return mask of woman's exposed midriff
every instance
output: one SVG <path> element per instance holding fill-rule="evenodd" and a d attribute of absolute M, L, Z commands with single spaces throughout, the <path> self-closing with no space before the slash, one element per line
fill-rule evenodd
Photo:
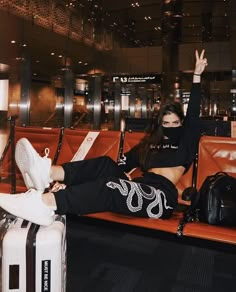
<path fill-rule="evenodd" d="M 186 169 L 182 166 L 175 166 L 177 167 L 165 168 L 152 168 L 148 170 L 148 172 L 152 172 L 159 175 L 166 177 L 169 180 L 174 184 L 176 185 L 182 176 L 185 170 Z"/>

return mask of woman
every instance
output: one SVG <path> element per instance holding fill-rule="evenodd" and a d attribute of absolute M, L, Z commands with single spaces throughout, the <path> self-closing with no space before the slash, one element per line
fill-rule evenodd
<path fill-rule="evenodd" d="M 199 127 L 199 119 L 201 96 L 200 80 L 207 63 L 203 50 L 199 56 L 198 50 L 195 52 L 196 60 L 191 95 L 186 116 L 184 117 L 180 104 L 176 103 L 167 103 L 160 111 L 157 122 L 151 133 L 125 155 L 123 161 L 119 165 L 106 156 L 88 160 L 66 163 L 60 166 L 52 166 L 49 158 L 39 156 L 28 140 L 24 138 L 19 140 L 16 146 L 16 162 L 23 176 L 25 183 L 29 190 L 28 192 L 9 196 L 5 194 L 0 194 L 0 206 L 14 215 L 41 225 L 49 225 L 53 222 L 54 214 L 84 214 L 107 211 L 136 216 L 169 219 L 177 204 L 178 193 L 175 186 L 181 177 L 189 168 L 194 158 L 200 134 Z M 139 165 L 143 171 L 143 176 L 132 180 L 127 173 Z M 43 193 L 52 181 L 64 182 L 61 184 L 56 183 L 49 192 Z"/>

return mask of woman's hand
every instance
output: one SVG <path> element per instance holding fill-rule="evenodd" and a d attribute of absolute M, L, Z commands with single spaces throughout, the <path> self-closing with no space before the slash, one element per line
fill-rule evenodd
<path fill-rule="evenodd" d="M 196 74 L 200 76 L 205 69 L 206 66 L 208 65 L 207 58 L 204 58 L 205 49 L 204 51 L 204 48 L 199 56 L 199 53 L 197 49 L 195 52 L 196 60 L 194 74 Z"/>
<path fill-rule="evenodd" d="M 125 173 L 125 175 L 129 178 L 127 179 L 132 180 L 132 178 L 130 174 L 129 173 Z"/>
<path fill-rule="evenodd" d="M 57 192 L 58 191 L 66 188 L 66 185 L 58 182 L 55 182 L 55 183 L 50 190 L 52 192 Z"/>

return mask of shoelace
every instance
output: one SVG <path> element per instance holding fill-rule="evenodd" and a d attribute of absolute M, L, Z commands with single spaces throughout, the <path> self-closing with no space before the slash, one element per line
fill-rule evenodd
<path fill-rule="evenodd" d="M 45 148 L 44 153 L 45 151 L 45 157 L 48 157 L 50 152 L 50 149 L 49 148 Z"/>

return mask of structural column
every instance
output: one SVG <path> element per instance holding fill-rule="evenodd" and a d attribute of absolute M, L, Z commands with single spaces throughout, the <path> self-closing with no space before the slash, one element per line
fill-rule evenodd
<path fill-rule="evenodd" d="M 230 0 L 229 3 L 229 16 L 230 24 L 229 22 L 230 30 L 230 41 L 231 55 L 232 71 L 232 75 L 231 94 L 231 103 L 230 107 L 231 107 L 230 115 L 234 116 L 235 118 L 236 113 L 235 109 L 236 105 L 236 57 L 235 53 L 236 45 L 236 4 L 235 0 Z M 235 135 L 232 132 L 233 136 Z"/>
<path fill-rule="evenodd" d="M 114 128 L 115 130 L 119 130 L 120 128 L 121 110 L 121 86 L 120 81 L 115 81 L 114 86 Z"/>
<path fill-rule="evenodd" d="M 143 118 L 147 118 L 147 89 L 143 88 L 140 89 L 141 106 L 141 117 Z"/>
<path fill-rule="evenodd" d="M 235 52 L 236 48 L 236 1 L 234 0 L 230 0 L 229 5 L 229 11 L 230 27 L 231 31 L 230 38 L 231 52 L 232 70 L 232 89 L 233 87 L 236 91 L 236 56 Z"/>
<path fill-rule="evenodd" d="M 19 113 L 20 125 L 24 125 L 26 126 L 30 124 L 30 98 L 31 78 L 31 61 L 29 57 L 23 56 L 20 65 L 20 89 L 21 87 L 20 95 L 21 99 L 20 102 L 20 111 Z"/>
<path fill-rule="evenodd" d="M 98 130 L 99 128 L 100 130 L 101 122 L 101 101 L 102 95 L 102 77 L 100 76 L 94 76 L 93 79 L 93 84 L 92 93 L 94 114 L 93 115 L 93 128 Z"/>
<path fill-rule="evenodd" d="M 64 127 L 67 128 L 71 127 L 72 123 L 72 118 L 73 100 L 73 94 L 74 82 L 74 78 L 72 70 L 69 68 L 68 67 L 65 71 L 65 83 L 64 81 L 65 88 L 64 107 Z"/>
<path fill-rule="evenodd" d="M 129 105 L 129 110 L 130 108 L 129 115 L 131 118 L 135 118 L 135 104 L 136 94 L 136 90 L 134 84 L 131 84 L 130 89 Z"/>
<path fill-rule="evenodd" d="M 174 85 L 178 80 L 178 45 L 181 38 L 181 27 L 182 5 L 182 0 L 178 0 L 174 1 L 170 0 L 162 0 L 162 51 L 163 49 L 162 56 L 163 56 L 162 63 L 163 78 L 162 83 L 162 92 L 164 99 L 173 98 L 175 92 Z"/>

